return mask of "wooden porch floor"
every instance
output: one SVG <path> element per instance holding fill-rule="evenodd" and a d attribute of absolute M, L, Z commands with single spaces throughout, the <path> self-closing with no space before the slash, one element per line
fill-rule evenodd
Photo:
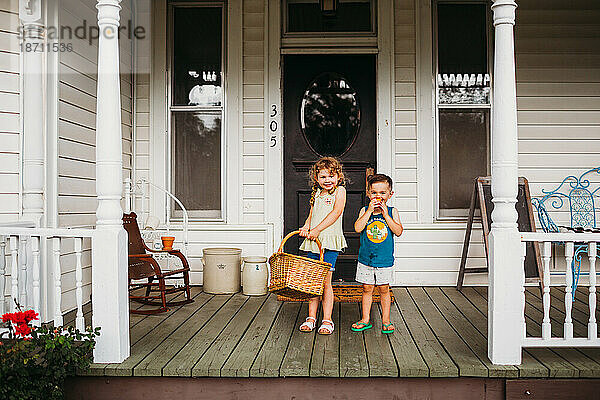
<path fill-rule="evenodd" d="M 131 356 L 121 364 L 93 365 L 88 375 L 105 376 L 266 377 L 427 377 L 556 378 L 600 378 L 600 349 L 532 349 L 524 351 L 523 364 L 517 367 L 492 365 L 487 357 L 487 288 L 465 287 L 461 293 L 453 288 L 432 287 L 394 288 L 396 302 L 392 307 L 392 320 L 397 328 L 393 335 L 381 334 L 381 316 L 377 307 L 372 314 L 373 329 L 360 333 L 350 331 L 351 324 L 359 319 L 359 304 L 336 304 L 334 309 L 335 333 L 331 336 L 299 332 L 298 327 L 307 314 L 306 304 L 277 301 L 275 296 L 249 297 L 242 295 L 208 295 L 196 286 L 193 290 L 194 302 L 158 316 L 131 315 Z M 542 311 L 539 289 L 532 288 L 527 291 L 526 304 L 528 334 L 540 335 Z M 573 309 L 575 336 L 587 335 L 587 293 L 578 289 Z M 554 334 L 561 333 L 564 316 L 564 295 L 561 289 L 553 288 L 551 292 L 553 303 L 551 314 Z"/>

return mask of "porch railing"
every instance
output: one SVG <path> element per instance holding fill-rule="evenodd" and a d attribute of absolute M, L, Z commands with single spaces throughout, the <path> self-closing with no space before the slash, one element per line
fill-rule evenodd
<path fill-rule="evenodd" d="M 597 296 L 596 291 L 597 280 L 596 261 L 600 239 L 600 234 L 592 233 L 548 233 L 534 232 L 528 233 L 520 232 L 522 248 L 522 262 L 524 267 L 527 242 L 539 242 L 542 250 L 543 276 L 543 316 L 541 337 L 526 336 L 525 309 L 522 313 L 523 333 L 523 347 L 600 347 L 596 317 Z M 574 257 L 579 257 L 586 252 L 589 263 L 588 302 L 589 317 L 588 317 L 587 336 L 574 337 L 572 313 L 574 297 L 573 284 L 574 286 L 573 273 Z M 553 335 L 550 314 L 551 305 L 550 286 L 550 266 L 552 257 L 557 258 L 564 257 L 566 268 L 564 287 L 564 304 L 565 318 L 563 324 L 562 335 Z M 552 254 L 552 249 L 558 249 L 564 247 L 564 256 L 555 250 L 555 254 Z M 522 301 L 525 306 L 525 289 L 524 282 L 522 282 L 523 290 Z M 577 251 L 577 248 L 587 250 L 587 252 Z M 552 243 L 557 243 L 561 246 L 552 246 Z"/>
<path fill-rule="evenodd" d="M 89 239 L 94 247 L 94 229 L 39 228 L 25 227 L 20 224 L 14 224 L 18 226 L 0 226 L 0 294 L 0 312 L 16 311 L 17 303 L 25 307 L 33 309 L 40 314 L 40 320 L 35 322 L 38 326 L 43 322 L 53 321 L 54 326 L 63 326 L 63 289 L 62 262 L 61 257 L 73 254 L 75 258 L 75 281 L 76 313 L 75 324 L 76 328 L 83 331 L 85 327 L 83 311 L 83 268 L 84 240 Z M 10 301 L 6 302 L 5 291 L 6 278 L 10 275 Z M 46 284 L 42 284 L 42 277 L 48 277 Z M 51 309 L 45 310 L 44 306 L 51 304 Z M 72 245 L 72 250 L 67 251 L 67 247 Z M 49 249 L 45 253 L 42 249 Z"/>

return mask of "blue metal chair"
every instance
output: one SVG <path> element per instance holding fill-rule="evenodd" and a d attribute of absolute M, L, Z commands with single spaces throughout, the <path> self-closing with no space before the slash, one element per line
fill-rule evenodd
<path fill-rule="evenodd" d="M 600 174 L 600 166 L 587 171 L 578 177 L 574 176 L 568 176 L 552 191 L 542 190 L 543 197 L 532 198 L 532 204 L 535 208 L 541 228 L 545 232 L 560 232 L 560 227 L 576 232 L 593 232 L 598 230 L 596 215 L 596 200 L 600 194 L 600 185 L 592 190 L 589 178 L 592 173 Z M 574 285 L 573 292 L 577 288 L 583 255 L 588 253 L 588 246 L 584 243 L 575 243 L 573 260 L 571 265 Z M 564 207 L 565 201 L 568 201 L 570 216 L 570 226 L 557 225 L 549 215 L 548 208 L 559 210 Z M 600 258 L 600 244 L 597 244 L 598 252 L 598 258 Z"/>

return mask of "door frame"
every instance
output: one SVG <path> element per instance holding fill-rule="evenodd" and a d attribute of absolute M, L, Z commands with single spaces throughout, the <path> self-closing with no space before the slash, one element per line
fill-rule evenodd
<path fill-rule="evenodd" d="M 314 38 L 309 40 L 306 45 L 282 49 L 281 30 L 281 0 L 266 0 L 265 5 L 265 23 L 264 27 L 265 47 L 265 75 L 266 79 L 264 87 L 265 109 L 264 118 L 265 136 L 264 140 L 265 168 L 265 202 L 269 200 L 269 205 L 265 207 L 265 222 L 274 225 L 274 242 L 276 246 L 281 242 L 284 232 L 284 194 L 282 189 L 284 180 L 282 118 L 281 113 L 283 101 L 282 75 L 282 54 L 376 54 L 376 152 L 377 171 L 390 175 L 395 182 L 394 106 L 394 5 L 392 0 L 375 0 L 377 4 L 377 47 L 364 47 L 340 46 L 335 48 L 327 47 L 319 47 Z"/>

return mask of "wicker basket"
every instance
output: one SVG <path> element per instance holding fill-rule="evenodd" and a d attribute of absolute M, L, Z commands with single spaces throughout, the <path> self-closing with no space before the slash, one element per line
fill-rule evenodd
<path fill-rule="evenodd" d="M 287 297 L 296 298 L 308 298 L 322 295 L 325 278 L 332 265 L 323 261 L 323 250 L 319 241 L 315 240 L 320 250 L 320 260 L 316 260 L 305 257 L 284 253 L 283 248 L 286 241 L 292 236 L 299 233 L 299 231 L 295 231 L 288 234 L 283 240 L 277 252 L 270 257 L 269 261 L 271 268 L 271 283 L 269 287 L 270 291 Z"/>

